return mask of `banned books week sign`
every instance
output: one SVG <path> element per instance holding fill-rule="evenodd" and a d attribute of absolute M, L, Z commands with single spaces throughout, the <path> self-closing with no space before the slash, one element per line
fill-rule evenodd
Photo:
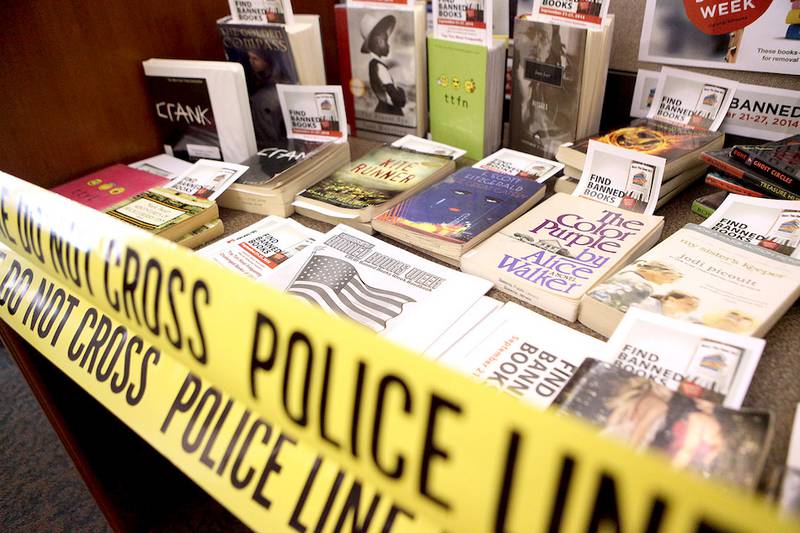
<path fill-rule="evenodd" d="M 796 525 L 781 521 L 766 502 L 666 466 L 665 460 L 634 452 L 569 418 L 534 409 L 516 399 L 472 381 L 349 322 L 238 275 L 169 243 L 5 174 L 0 174 L 0 241 L 12 248 L 0 265 L 0 317 L 68 375 L 253 528 L 266 531 L 337 527 L 357 520 L 369 530 L 570 531 L 597 530 L 606 524 L 624 531 L 770 530 L 791 531 Z"/>

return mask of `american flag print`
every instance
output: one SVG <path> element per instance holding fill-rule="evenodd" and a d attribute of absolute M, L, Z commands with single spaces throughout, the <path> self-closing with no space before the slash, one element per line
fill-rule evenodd
<path fill-rule="evenodd" d="M 315 254 L 307 262 L 287 290 L 287 292 L 301 297 L 331 312 L 346 316 L 376 331 L 384 330 L 388 321 L 401 313 L 405 304 L 416 301 L 403 294 L 370 286 L 363 282 L 354 266 L 347 261 L 329 256 Z"/>

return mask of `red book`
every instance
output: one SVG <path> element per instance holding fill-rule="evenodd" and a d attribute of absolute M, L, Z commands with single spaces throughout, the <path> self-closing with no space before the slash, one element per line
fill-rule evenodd
<path fill-rule="evenodd" d="M 52 189 L 55 192 L 87 206 L 100 211 L 152 188 L 162 186 L 170 181 L 166 178 L 120 164 L 115 164 L 58 186 Z"/>
<path fill-rule="evenodd" d="M 707 173 L 705 180 L 706 184 L 710 185 L 719 189 L 737 194 L 754 197 L 765 197 L 765 194 L 750 188 L 744 186 L 736 182 L 735 178 L 731 178 L 720 172 L 714 172 L 712 171 Z"/>

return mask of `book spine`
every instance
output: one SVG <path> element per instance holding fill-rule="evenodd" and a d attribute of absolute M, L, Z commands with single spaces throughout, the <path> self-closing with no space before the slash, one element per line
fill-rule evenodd
<path fill-rule="evenodd" d="M 708 218 L 714 211 L 714 209 L 699 202 L 699 199 L 695 199 L 691 207 L 692 212 L 693 212 L 704 218 Z"/>
<path fill-rule="evenodd" d="M 340 5 L 334 9 L 335 14 L 336 36 L 341 85 L 343 92 L 345 108 L 349 127 L 350 127 L 350 135 L 357 135 L 357 131 L 355 121 L 355 112 L 353 95 L 351 90 L 350 83 L 352 76 L 352 67 L 350 55 L 349 40 L 348 17 L 348 10 L 346 6 Z"/>
<path fill-rule="evenodd" d="M 734 146 L 731 150 L 730 156 L 758 173 L 772 180 L 776 180 L 783 186 L 796 193 L 800 193 L 800 181 L 795 177 L 772 165 L 759 156 L 750 153 L 742 148 Z"/>
<path fill-rule="evenodd" d="M 735 166 L 708 153 L 702 153 L 700 157 L 712 166 L 728 176 L 739 179 L 743 181 L 742 187 L 746 187 L 750 190 L 763 196 L 791 200 L 800 200 L 800 195 L 785 188 L 769 180 L 754 172 L 747 171 L 739 167 Z M 752 192 L 750 193 L 734 191 L 728 187 L 719 186 L 717 181 L 710 183 L 707 178 L 706 182 L 716 187 L 740 194 L 755 196 Z"/>
<path fill-rule="evenodd" d="M 735 183 L 722 179 L 718 176 L 712 173 L 708 173 L 705 180 L 705 183 L 719 189 L 737 194 L 754 197 L 765 197 L 765 194 L 742 185 L 738 185 Z"/>

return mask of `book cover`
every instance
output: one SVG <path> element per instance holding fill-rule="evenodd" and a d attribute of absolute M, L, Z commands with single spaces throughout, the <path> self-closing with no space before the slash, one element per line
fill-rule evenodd
<path fill-rule="evenodd" d="M 129 167 L 148 172 L 170 180 L 181 174 L 190 168 L 191 164 L 186 161 L 167 154 L 160 154 L 138 161 L 128 164 Z"/>
<path fill-rule="evenodd" d="M 510 132 L 512 148 L 547 158 L 553 158 L 560 144 L 575 140 L 577 133 L 581 86 L 584 69 L 586 38 L 587 33 L 585 29 L 546 23 L 518 17 L 515 21 L 512 77 L 512 88 Z"/>
<path fill-rule="evenodd" d="M 489 50 L 485 46 L 448 41 L 430 37 L 428 41 L 428 87 L 430 106 L 430 126 L 432 139 L 465 149 L 471 158 L 480 159 L 484 154 L 484 136 L 486 132 L 486 96 L 488 83 L 487 74 Z"/>
<path fill-rule="evenodd" d="M 800 201 L 779 200 L 732 195 L 701 225 L 728 236 L 754 245 L 796 258 L 800 258 Z"/>
<path fill-rule="evenodd" d="M 248 169 L 235 183 L 253 185 L 274 185 L 280 181 L 279 175 L 292 167 L 296 164 L 312 157 L 321 151 L 325 147 L 326 143 L 295 139 L 283 138 L 269 143 L 266 147 L 260 149 L 256 155 L 242 162 Z"/>
<path fill-rule="evenodd" d="M 499 289 L 568 320 L 575 320 L 579 300 L 592 286 L 615 270 L 645 243 L 655 238 L 661 231 L 663 218 L 633 213 L 588 199 L 558 193 L 540 204 L 462 257 L 462 270 L 480 275 L 493 281 Z"/>
<path fill-rule="evenodd" d="M 234 20 L 256 23 L 264 23 L 291 24 L 293 20 L 291 0 L 228 0 L 231 14 Z"/>
<path fill-rule="evenodd" d="M 674 161 L 700 150 L 719 138 L 724 137 L 722 133 L 687 128 L 649 119 L 635 119 L 627 126 L 613 130 L 605 134 L 588 137 L 577 141 L 569 148 L 583 154 L 587 154 L 589 141 L 594 140 L 615 146 L 665 158 L 668 166 Z"/>
<path fill-rule="evenodd" d="M 639 307 L 674 318 L 742 334 L 763 336 L 796 299 L 800 288 L 800 261 L 765 248 L 754 246 L 704 227 L 689 223 L 634 262 L 590 290 L 584 298 L 580 321 L 602 333 L 613 331 L 613 327 L 631 307 Z"/>
<path fill-rule="evenodd" d="M 322 180 L 302 193 L 298 197 L 313 199 L 346 209 L 360 209 L 381 204 L 393 198 L 423 181 L 451 162 L 448 158 L 418 153 L 383 145 L 337 171 L 331 176 Z"/>
<path fill-rule="evenodd" d="M 555 402 L 561 411 L 583 418 L 601 429 L 601 434 L 622 440 L 639 450 L 650 449 L 663 453 L 674 467 L 694 470 L 705 476 L 754 489 L 759 481 L 772 437 L 771 415 L 765 411 L 731 409 L 706 400 L 675 392 L 644 377 L 640 377 L 608 363 L 587 359 Z"/>
<path fill-rule="evenodd" d="M 706 175 L 705 183 L 723 191 L 753 197 L 765 197 L 766 194 L 758 190 L 747 182 L 728 175 L 724 172 L 720 171 L 709 170 Z"/>
<path fill-rule="evenodd" d="M 426 37 L 417 31 L 414 10 L 340 5 L 335 8 L 338 50 L 341 77 L 352 134 L 367 138 L 386 141 L 408 134 L 421 134 L 418 122 L 418 106 L 425 106 L 424 89 L 418 87 L 417 73 L 420 68 L 417 42 Z"/>
<path fill-rule="evenodd" d="M 469 332 L 440 359 L 445 364 L 486 383 L 540 407 L 546 407 L 550 405 L 586 357 L 599 357 L 605 349 L 603 342 L 538 314 L 512 302 L 508 302 Z"/>
<path fill-rule="evenodd" d="M 503 148 L 472 165 L 473 167 L 511 175 L 536 179 L 539 183 L 543 183 L 549 178 L 564 169 L 563 164 L 506 148 Z"/>
<path fill-rule="evenodd" d="M 267 273 L 261 280 L 333 313 L 355 321 L 411 349 L 423 351 L 437 339 L 492 286 L 490 282 L 431 262 L 344 225 L 338 225 L 322 237 L 319 242 L 306 248 L 289 260 L 280 268 Z"/>
<path fill-rule="evenodd" d="M 212 209 L 214 215 L 209 220 L 218 218 L 216 205 L 214 201 L 199 198 L 164 188 L 155 188 L 132 197 L 107 209 L 106 214 L 155 234 L 162 234 L 179 225 Z M 207 221 L 198 222 L 197 228 Z M 183 234 L 189 231 L 195 228 L 189 228 Z"/>
<path fill-rule="evenodd" d="M 459 170 L 442 180 L 399 203 L 376 219 L 448 242 L 466 243 L 508 215 L 544 186 L 533 179 L 467 167 Z"/>
<path fill-rule="evenodd" d="M 733 146 L 730 152 L 731 157 L 766 177 L 796 193 L 800 193 L 800 134 L 783 140 L 756 146 Z"/>
<path fill-rule="evenodd" d="M 165 187 L 173 190 L 199 198 L 214 200 L 218 197 L 248 169 L 245 165 L 200 159 L 195 164 L 168 183 Z"/>
<path fill-rule="evenodd" d="M 262 24 L 258 25 L 237 23 L 227 17 L 217 22 L 227 59 L 239 63 L 243 66 L 247 83 L 251 114 L 258 148 L 266 147 L 270 143 L 286 137 L 286 129 L 283 119 L 276 84 L 299 84 L 299 78 L 285 26 L 278 24 Z"/>
<path fill-rule="evenodd" d="M 52 189 L 54 192 L 97 210 L 103 210 L 131 197 L 155 187 L 165 185 L 169 180 L 145 171 L 132 168 L 122 164 L 115 164 L 63 184 Z"/>
<path fill-rule="evenodd" d="M 146 78 L 149 92 L 155 112 L 156 123 L 167 153 L 184 160 L 193 162 L 201 158 L 221 160 L 223 158 L 217 123 L 212 107 L 207 80 L 203 78 L 147 75 Z"/>
<path fill-rule="evenodd" d="M 779 198 L 787 200 L 800 200 L 800 195 L 791 191 L 783 184 L 756 171 L 730 156 L 730 150 L 717 150 L 702 153 L 700 158 L 721 172 L 722 179 L 729 178 L 727 181 L 734 183 L 739 179 L 742 187 L 754 190 L 764 196 Z"/>
<path fill-rule="evenodd" d="M 317 240 L 321 234 L 300 224 L 293 220 L 274 216 L 268 216 L 263 219 L 217 242 L 198 251 L 197 253 L 227 268 L 252 279 L 257 279 L 269 271 L 278 267 L 291 257 Z"/>
<path fill-rule="evenodd" d="M 708 218 L 722 203 L 728 195 L 728 191 L 723 190 L 699 197 L 693 201 L 691 209 L 696 214 L 704 218 Z"/>
<path fill-rule="evenodd" d="M 598 357 L 628 372 L 655 382 L 673 391 L 690 391 L 693 386 L 698 386 L 717 395 L 723 406 L 739 409 L 744 399 L 765 345 L 764 340 L 674 319 L 637 308 L 631 308 L 605 345 L 604 356 Z"/>

